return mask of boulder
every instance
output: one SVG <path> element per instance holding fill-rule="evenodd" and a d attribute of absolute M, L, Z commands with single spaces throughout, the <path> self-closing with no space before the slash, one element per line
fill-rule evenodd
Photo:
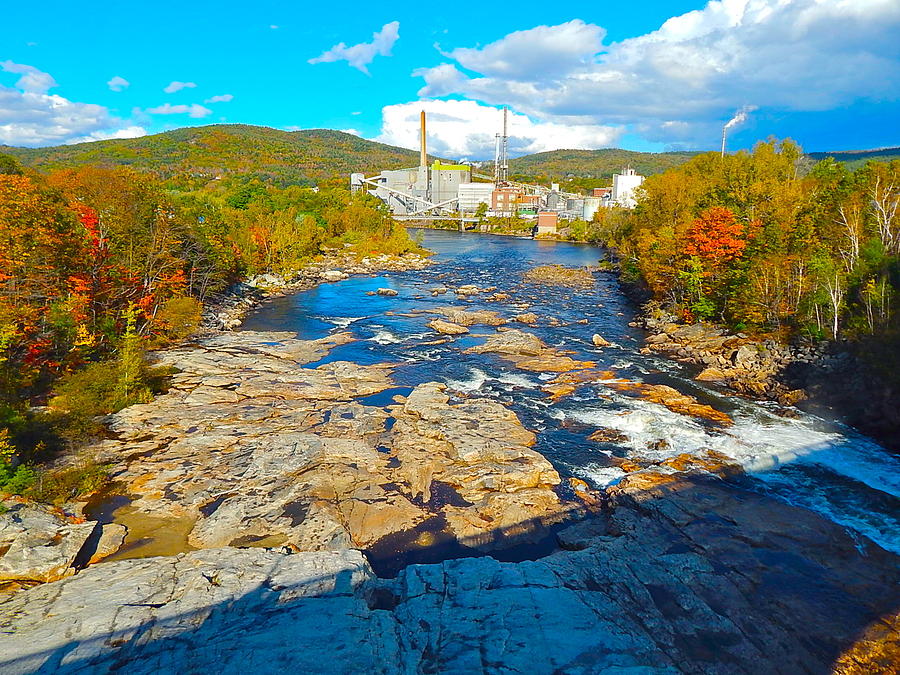
<path fill-rule="evenodd" d="M 439 319 L 435 319 L 425 324 L 437 332 L 446 335 L 459 335 L 468 333 L 469 329 L 463 326 Z"/>
<path fill-rule="evenodd" d="M 117 552 L 124 544 L 127 533 L 127 528 L 121 524 L 113 523 L 109 523 L 101 526 L 100 533 L 96 546 L 92 552 L 87 564 L 93 564 Z"/>
<path fill-rule="evenodd" d="M 742 345 L 731 353 L 730 360 L 734 366 L 742 368 L 750 368 L 758 361 L 758 351 L 749 345 Z"/>
<path fill-rule="evenodd" d="M 538 320 L 538 316 L 532 312 L 522 313 L 514 316 L 513 319 L 516 322 L 528 325 L 532 325 L 536 324 Z"/>
<path fill-rule="evenodd" d="M 343 280 L 349 278 L 349 275 L 345 273 L 340 270 L 326 270 L 319 275 L 321 279 L 327 282 L 335 282 Z"/>
<path fill-rule="evenodd" d="M 390 297 L 398 295 L 398 291 L 394 289 L 388 288 L 380 288 L 376 290 L 376 294 L 382 296 L 386 296 Z"/>
<path fill-rule="evenodd" d="M 77 523 L 63 517 L 47 508 L 36 505 L 16 504 L 0 517 L 0 581 L 24 581 L 51 582 L 75 573 L 74 562 L 85 544 L 99 525 L 93 522 Z"/>
<path fill-rule="evenodd" d="M 446 307 L 437 310 L 437 312 L 445 316 L 448 321 L 464 326 L 480 325 L 497 326 L 505 324 L 506 320 L 495 311 L 483 310 L 468 310 L 457 307 Z"/>
<path fill-rule="evenodd" d="M 598 334 L 594 334 L 592 337 L 592 342 L 594 346 L 599 347 L 608 347 L 613 345 L 611 343 Z"/>
<path fill-rule="evenodd" d="M 712 366 L 706 368 L 694 378 L 698 381 L 705 382 L 722 382 L 726 381 L 727 377 L 721 369 Z"/>

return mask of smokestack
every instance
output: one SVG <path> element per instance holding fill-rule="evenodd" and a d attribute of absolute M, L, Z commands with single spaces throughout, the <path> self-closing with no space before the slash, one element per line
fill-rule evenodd
<path fill-rule="evenodd" d="M 427 166 L 426 137 L 426 113 L 422 109 L 420 119 L 420 166 L 424 168 Z"/>
<path fill-rule="evenodd" d="M 728 126 L 727 124 L 723 126 L 722 135 L 722 142 L 721 155 L 724 159 L 726 148 L 726 133 Z"/>

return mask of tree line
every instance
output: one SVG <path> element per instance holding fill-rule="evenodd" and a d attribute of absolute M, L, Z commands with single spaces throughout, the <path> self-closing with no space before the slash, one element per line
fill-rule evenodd
<path fill-rule="evenodd" d="M 900 161 L 871 162 L 853 171 L 829 157 L 808 169 L 799 146 L 790 141 L 759 143 L 752 151 L 723 156 L 716 153 L 701 154 L 682 165 L 646 179 L 634 211 L 600 210 L 591 228 L 590 238 L 617 250 L 624 279 L 645 284 L 654 296 L 677 310 L 688 321 L 713 320 L 738 329 L 833 339 L 890 333 L 895 327 L 900 277 Z"/>

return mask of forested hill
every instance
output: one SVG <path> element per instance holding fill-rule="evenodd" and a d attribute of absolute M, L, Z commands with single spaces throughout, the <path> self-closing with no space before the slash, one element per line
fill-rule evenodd
<path fill-rule="evenodd" d="M 571 149 L 550 151 L 528 155 L 510 160 L 510 174 L 550 178 L 557 180 L 568 177 L 611 180 L 612 175 L 627 167 L 632 168 L 642 175 L 652 175 L 682 164 L 697 154 L 696 152 L 676 152 L 648 153 L 609 148 L 596 150 L 579 150 Z"/>
<path fill-rule="evenodd" d="M 238 174 L 255 177 L 280 185 L 295 184 L 313 185 L 325 179 L 343 177 L 354 171 L 374 173 L 383 168 L 398 168 L 419 164 L 417 152 L 367 140 L 344 132 L 322 129 L 289 132 L 271 128 L 246 125 L 212 125 L 179 129 L 133 139 L 119 139 L 41 148 L 19 148 L 0 146 L 0 152 L 14 156 L 23 164 L 43 171 L 89 164 L 104 166 L 128 165 L 157 172 L 163 179 L 181 176 L 207 180 L 226 174 Z"/>
<path fill-rule="evenodd" d="M 368 140 L 339 131 L 324 129 L 289 131 L 250 125 L 222 124 L 184 128 L 132 139 L 118 139 L 40 148 L 0 147 L 0 152 L 11 155 L 24 165 L 44 171 L 88 165 L 112 166 L 125 165 L 156 172 L 162 178 L 188 183 L 182 187 L 194 188 L 216 177 L 239 175 L 282 186 L 293 184 L 314 185 L 329 179 L 345 180 L 352 171 L 360 171 L 370 175 L 382 170 L 418 165 L 418 152 Z M 560 182 L 575 190 L 610 184 L 612 174 L 628 166 L 646 177 L 683 164 L 699 153 L 687 151 L 652 153 L 609 148 L 596 150 L 565 149 L 527 155 L 510 160 L 510 176 L 547 183 Z M 831 156 L 855 169 L 869 160 L 883 161 L 900 157 L 900 147 L 877 150 L 809 153 L 810 158 L 816 160 Z"/>
<path fill-rule="evenodd" d="M 891 147 L 868 150 L 854 151 L 812 152 L 807 155 L 814 160 L 819 161 L 831 157 L 840 162 L 846 164 L 848 169 L 855 169 L 864 166 L 866 162 L 871 161 L 885 162 L 900 159 L 900 147 Z"/>

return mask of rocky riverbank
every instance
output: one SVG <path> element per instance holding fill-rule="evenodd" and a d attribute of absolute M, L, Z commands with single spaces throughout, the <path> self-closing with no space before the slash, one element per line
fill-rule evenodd
<path fill-rule="evenodd" d="M 664 310 L 656 301 L 644 303 L 635 324 L 649 332 L 643 353 L 657 353 L 698 366 L 696 381 L 718 384 L 748 397 L 774 401 L 784 406 L 799 406 L 827 417 L 835 417 L 875 438 L 888 447 L 900 451 L 900 394 L 885 378 L 874 373 L 872 363 L 861 357 L 858 345 L 808 341 L 785 344 L 772 339 L 757 340 L 741 333 L 733 334 L 713 324 L 684 324 L 674 315 Z M 782 413 L 792 414 L 789 408 Z"/>
<path fill-rule="evenodd" d="M 231 287 L 225 295 L 209 303 L 203 317 L 203 325 L 208 330 L 234 330 L 241 325 L 246 314 L 259 306 L 268 299 L 279 297 L 310 289 L 320 284 L 342 281 L 352 275 L 369 275 L 392 271 L 421 270 L 429 264 L 427 256 L 411 253 L 399 256 L 385 255 L 358 257 L 352 250 L 344 251 L 330 249 L 318 260 L 313 260 L 301 269 L 290 275 L 283 275 L 268 273 L 255 276 Z"/>
<path fill-rule="evenodd" d="M 720 384 L 744 395 L 776 401 L 785 406 L 795 405 L 808 397 L 803 388 L 791 388 L 782 375 L 787 367 L 795 363 L 822 363 L 826 353 L 824 346 L 810 345 L 798 347 L 783 344 L 771 339 L 757 341 L 742 333 L 732 334 L 712 324 L 684 324 L 674 315 L 666 311 L 657 303 L 652 301 L 645 304 L 635 324 L 650 332 L 643 353 L 660 353 L 680 361 L 697 365 L 701 369 L 694 378 L 699 381 Z"/>

